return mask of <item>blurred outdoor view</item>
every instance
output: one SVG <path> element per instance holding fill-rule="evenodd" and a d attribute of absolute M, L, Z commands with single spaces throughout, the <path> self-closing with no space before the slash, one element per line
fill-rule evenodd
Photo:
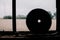
<path fill-rule="evenodd" d="M 56 13 L 57 15 L 56 10 L 56 0 L 16 0 L 16 25 L 17 23 L 16 27 L 16 31 L 29 31 L 29 30 L 26 25 L 26 17 L 31 10 L 36 8 L 40 8 L 45 10 L 48 11 L 51 16 L 52 20 L 52 24 L 50 29 L 48 30 L 56 30 Z M 12 31 L 12 0 L 0 0 L 0 31 Z"/>

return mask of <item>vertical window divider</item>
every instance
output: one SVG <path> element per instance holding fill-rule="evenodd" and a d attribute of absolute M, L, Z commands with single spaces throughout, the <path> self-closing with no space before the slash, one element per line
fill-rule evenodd
<path fill-rule="evenodd" d="M 12 27 L 14 33 L 15 31 L 16 33 L 16 0 L 12 0 L 12 23 L 13 29 Z"/>

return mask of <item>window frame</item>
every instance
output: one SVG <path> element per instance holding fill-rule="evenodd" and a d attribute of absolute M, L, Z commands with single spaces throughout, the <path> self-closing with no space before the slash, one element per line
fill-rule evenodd
<path fill-rule="evenodd" d="M 8 34 L 14 33 L 12 34 L 16 33 L 16 0 L 12 0 L 12 30 L 14 30 L 9 32 L 9 31 L 6 32 L 0 31 L 0 34 L 4 33 L 4 35 L 10 33 Z M 56 18 L 57 22 L 56 25 L 57 23 L 56 30 L 58 32 L 60 32 L 60 26 L 59 28 L 60 24 L 59 26 L 60 22 L 59 19 L 60 21 L 59 17 L 60 18 L 59 14 L 60 16 L 59 12 L 59 8 L 60 6 L 58 4 L 57 6 L 58 2 L 56 0 L 56 6 L 57 14 Z M 19 32 L 20 32 L 20 31 L 19 30 Z M 52 30 L 52 32 L 53 32 L 53 31 Z"/>

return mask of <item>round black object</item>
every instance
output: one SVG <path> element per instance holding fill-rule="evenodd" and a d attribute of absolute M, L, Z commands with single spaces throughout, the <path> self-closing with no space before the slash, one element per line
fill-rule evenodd
<path fill-rule="evenodd" d="M 47 33 L 48 32 L 52 22 L 51 17 L 48 12 L 42 9 L 34 9 L 27 15 L 26 22 L 27 26 L 30 31 L 34 33 Z"/>

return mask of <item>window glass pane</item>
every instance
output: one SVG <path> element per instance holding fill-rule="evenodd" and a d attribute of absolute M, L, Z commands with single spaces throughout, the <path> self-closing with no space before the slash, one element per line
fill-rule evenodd
<path fill-rule="evenodd" d="M 29 31 L 29 30 L 26 25 L 26 17 L 30 11 L 34 9 L 39 8 L 43 9 L 47 11 L 51 14 L 52 20 L 52 24 L 50 29 L 49 30 L 49 31 L 54 30 L 56 30 L 56 0 L 16 0 L 16 14 L 17 22 L 16 20 L 17 27 L 17 31 Z"/>
<path fill-rule="evenodd" d="M 0 0 L 0 31 L 12 31 L 12 0 Z"/>

